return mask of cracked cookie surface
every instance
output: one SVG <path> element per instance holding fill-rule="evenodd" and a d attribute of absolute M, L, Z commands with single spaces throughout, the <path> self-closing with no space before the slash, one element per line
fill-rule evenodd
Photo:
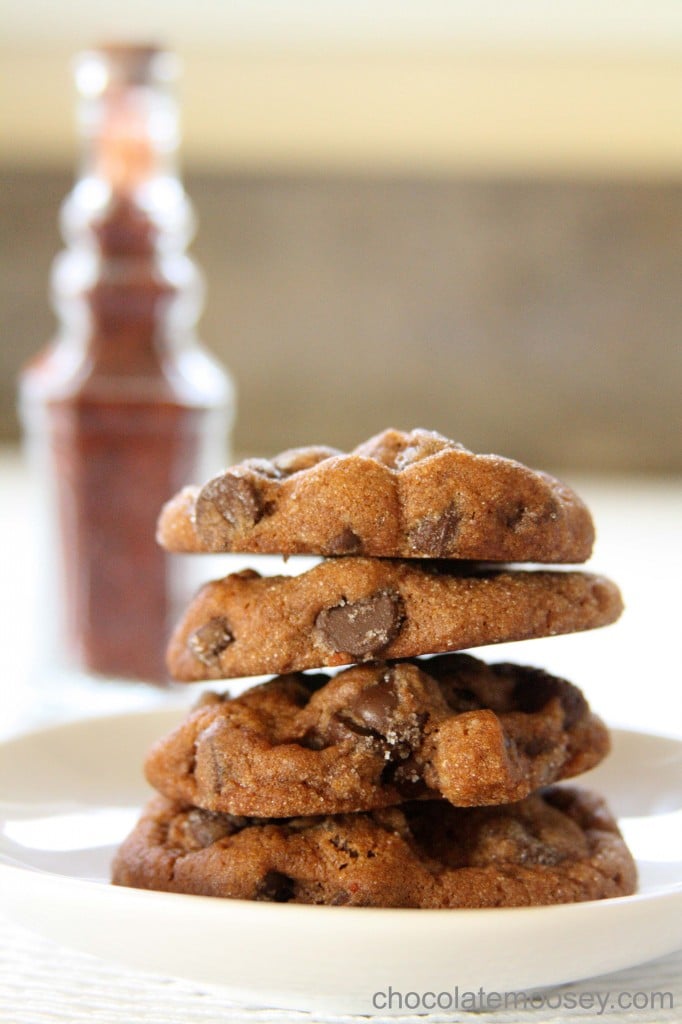
<path fill-rule="evenodd" d="M 278 677 L 233 699 L 210 693 L 171 734 L 155 743 L 146 759 L 145 772 L 151 785 L 168 797 L 212 811 L 273 817 L 338 813 L 372 809 L 419 797 L 442 797 L 459 807 L 517 801 L 537 788 L 593 768 L 609 752 L 608 732 L 576 687 L 539 669 L 507 664 L 490 665 L 463 653 L 409 662 L 352 667 L 335 676 L 302 674 Z"/>
<path fill-rule="evenodd" d="M 160 516 L 157 537 L 168 551 L 341 555 L 412 558 L 452 558 L 495 562 L 581 563 L 590 556 L 595 534 L 590 514 L 581 499 L 567 486 L 548 475 L 501 456 L 473 453 L 435 432 L 419 429 L 408 432 L 388 429 L 347 453 L 323 446 L 288 450 L 270 459 L 250 459 L 228 469 L 200 487 L 185 488 L 167 503 Z"/>
<path fill-rule="evenodd" d="M 574 571 L 488 569 L 455 562 L 420 562 L 346 557 L 326 560 L 298 576 L 262 577 L 251 569 L 204 585 L 187 608 L 170 640 L 167 661 L 172 676 L 182 682 L 290 672 L 371 660 L 397 659 L 596 628 L 616 621 L 623 607 L 617 586 L 602 576 Z"/>
<path fill-rule="evenodd" d="M 569 903 L 631 894 L 636 888 L 636 866 L 604 801 L 585 790 L 558 786 L 504 807 L 456 808 L 439 801 L 411 802 L 392 808 L 362 814 L 268 820 L 215 814 L 156 797 L 149 803 L 138 824 L 117 853 L 113 868 L 114 884 L 227 898 L 343 906 L 475 908 Z"/>

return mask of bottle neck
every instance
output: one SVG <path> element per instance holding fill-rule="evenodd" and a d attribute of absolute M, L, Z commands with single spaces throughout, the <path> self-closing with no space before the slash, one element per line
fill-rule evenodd
<path fill-rule="evenodd" d="M 133 196 L 157 180 L 177 175 L 176 157 L 177 141 L 177 112 L 171 97 L 147 86 L 115 84 L 100 97 L 85 97 L 81 102 L 82 146 L 80 177 L 93 177 L 106 183 L 114 195 Z"/>
<path fill-rule="evenodd" d="M 149 46 L 110 46 L 82 54 L 75 63 L 75 78 L 79 96 L 77 118 L 82 151 L 76 183 L 62 210 L 62 229 L 67 246 L 87 241 L 107 257 L 122 259 L 162 251 L 185 249 L 194 231 L 193 214 L 178 173 L 179 120 L 176 100 L 169 86 L 177 69 L 171 54 Z"/>
<path fill-rule="evenodd" d="M 177 73 L 177 63 L 172 55 L 153 46 L 110 45 L 80 54 L 75 63 L 75 81 L 79 96 L 77 123 L 82 146 L 80 176 L 104 181 L 114 193 L 131 195 L 158 179 L 177 175 L 176 158 L 179 142 L 179 126 L 177 104 L 170 87 Z"/>
<path fill-rule="evenodd" d="M 78 120 L 81 143 L 81 159 L 76 184 L 62 206 L 61 227 L 68 250 L 59 257 L 53 271 L 54 305 L 67 331 L 105 347 L 109 343 L 123 349 L 176 341 L 179 333 L 190 331 L 200 313 L 201 275 L 185 270 L 191 262 L 184 252 L 194 230 L 193 212 L 179 176 L 176 161 L 179 134 L 177 106 L 168 85 L 174 69 L 170 55 L 151 47 L 108 47 L 81 55 L 74 66 L 79 98 Z M 185 265 L 184 277 L 167 271 L 181 264 Z"/>

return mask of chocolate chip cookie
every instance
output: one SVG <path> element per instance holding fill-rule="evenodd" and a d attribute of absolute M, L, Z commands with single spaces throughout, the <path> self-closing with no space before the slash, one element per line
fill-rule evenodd
<path fill-rule="evenodd" d="M 576 571 L 493 570 L 450 562 L 349 558 L 325 560 L 299 576 L 262 577 L 251 569 L 205 585 L 190 604 L 170 640 L 167 666 L 179 682 L 288 672 L 379 659 L 396 659 L 589 629 L 609 624 L 619 617 L 623 605 L 617 587 L 603 577 Z"/>
<path fill-rule="evenodd" d="M 272 820 L 216 814 L 155 797 L 117 854 L 113 868 L 113 882 L 119 885 L 238 899 L 344 906 L 470 908 L 556 904 L 628 895 L 636 888 L 636 868 L 605 802 L 588 792 L 569 788 L 551 788 L 510 806 L 461 809 L 440 801 L 407 802 L 400 807 L 350 815 Z"/>
<path fill-rule="evenodd" d="M 328 447 L 308 447 L 286 451 L 269 460 L 250 459 L 221 473 L 202 486 L 183 490 L 165 506 L 159 519 L 158 540 L 167 550 L 177 552 L 221 552 L 344 555 L 414 558 L 452 558 L 494 562 L 583 563 L 590 555 L 595 533 L 588 509 L 574 492 L 551 476 L 498 455 L 476 454 L 435 432 L 417 429 L 408 433 L 389 429 L 346 453 Z"/>
<path fill-rule="evenodd" d="M 593 768 L 609 751 L 608 733 L 576 687 L 541 670 L 509 664 L 488 665 L 468 655 L 447 655 L 427 660 L 353 667 L 335 676 L 303 674 L 284 676 L 253 688 L 233 700 L 210 694 L 173 733 L 156 743 L 146 759 L 146 779 L 165 796 L 212 811 L 271 817 L 342 813 L 376 808 L 419 797 L 443 797 L 458 806 L 498 804 L 520 800 L 537 788 Z"/>

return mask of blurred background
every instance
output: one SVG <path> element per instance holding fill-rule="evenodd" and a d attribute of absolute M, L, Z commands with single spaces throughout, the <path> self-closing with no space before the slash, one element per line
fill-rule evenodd
<path fill-rule="evenodd" d="M 18 438 L 14 384 L 18 368 L 55 330 L 47 295 L 50 262 L 62 244 L 57 227 L 58 206 L 72 184 L 76 155 L 70 59 L 80 49 L 107 39 L 160 41 L 182 56 L 183 171 L 200 223 L 193 251 L 208 281 L 201 335 L 235 375 L 240 396 L 233 448 L 240 454 L 266 454 L 307 442 L 349 447 L 385 426 L 435 428 L 477 450 L 495 450 L 550 469 L 671 472 L 682 470 L 682 432 L 680 428 L 682 287 L 682 6 L 675 0 L 605 0 L 601 3 L 485 0 L 343 0 L 179 0 L 72 0 L 3 2 L 3 145 L 0 166 L 2 315 L 0 440 Z"/>

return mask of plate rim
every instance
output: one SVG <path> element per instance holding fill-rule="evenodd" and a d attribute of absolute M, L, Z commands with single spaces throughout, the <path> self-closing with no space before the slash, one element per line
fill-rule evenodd
<path fill-rule="evenodd" d="M 65 947 L 139 973 L 183 979 L 199 987 L 220 988 L 234 1004 L 329 1014 L 368 1014 L 370 994 L 382 986 L 384 977 L 395 977 L 401 986 L 420 991 L 451 984 L 452 957 L 457 965 L 457 985 L 506 991 L 547 989 L 634 967 L 682 949 L 682 872 L 673 880 L 627 896 L 542 906 L 470 908 L 340 907 L 228 899 L 114 886 L 99 868 L 89 877 L 15 861 L 10 848 L 0 856 L 0 911 L 15 924 Z M 33 744 L 55 732 L 68 742 L 78 729 L 121 729 L 133 719 L 148 736 L 162 717 L 174 717 L 181 707 L 156 707 L 87 716 L 48 724 L 0 741 L 0 757 L 10 755 L 14 744 Z M 73 809 L 141 805 L 145 795 L 124 797 L 132 779 L 121 779 L 121 799 L 111 792 L 76 794 Z M 663 758 L 682 754 L 682 738 L 629 728 L 612 730 L 625 741 L 663 743 Z M 211 936 L 213 949 L 230 949 L 240 973 L 226 976 L 222 952 L 217 963 L 214 954 L 196 956 L 196 934 Z M 263 981 L 262 955 L 281 957 L 282 948 L 295 950 L 295 960 L 288 957 Z M 433 953 L 422 965 L 410 952 L 424 947 Z M 166 944 L 180 922 L 183 940 Z M 14 803 L 30 810 L 35 798 Z M 309 964 L 327 950 L 314 971 Z"/>

